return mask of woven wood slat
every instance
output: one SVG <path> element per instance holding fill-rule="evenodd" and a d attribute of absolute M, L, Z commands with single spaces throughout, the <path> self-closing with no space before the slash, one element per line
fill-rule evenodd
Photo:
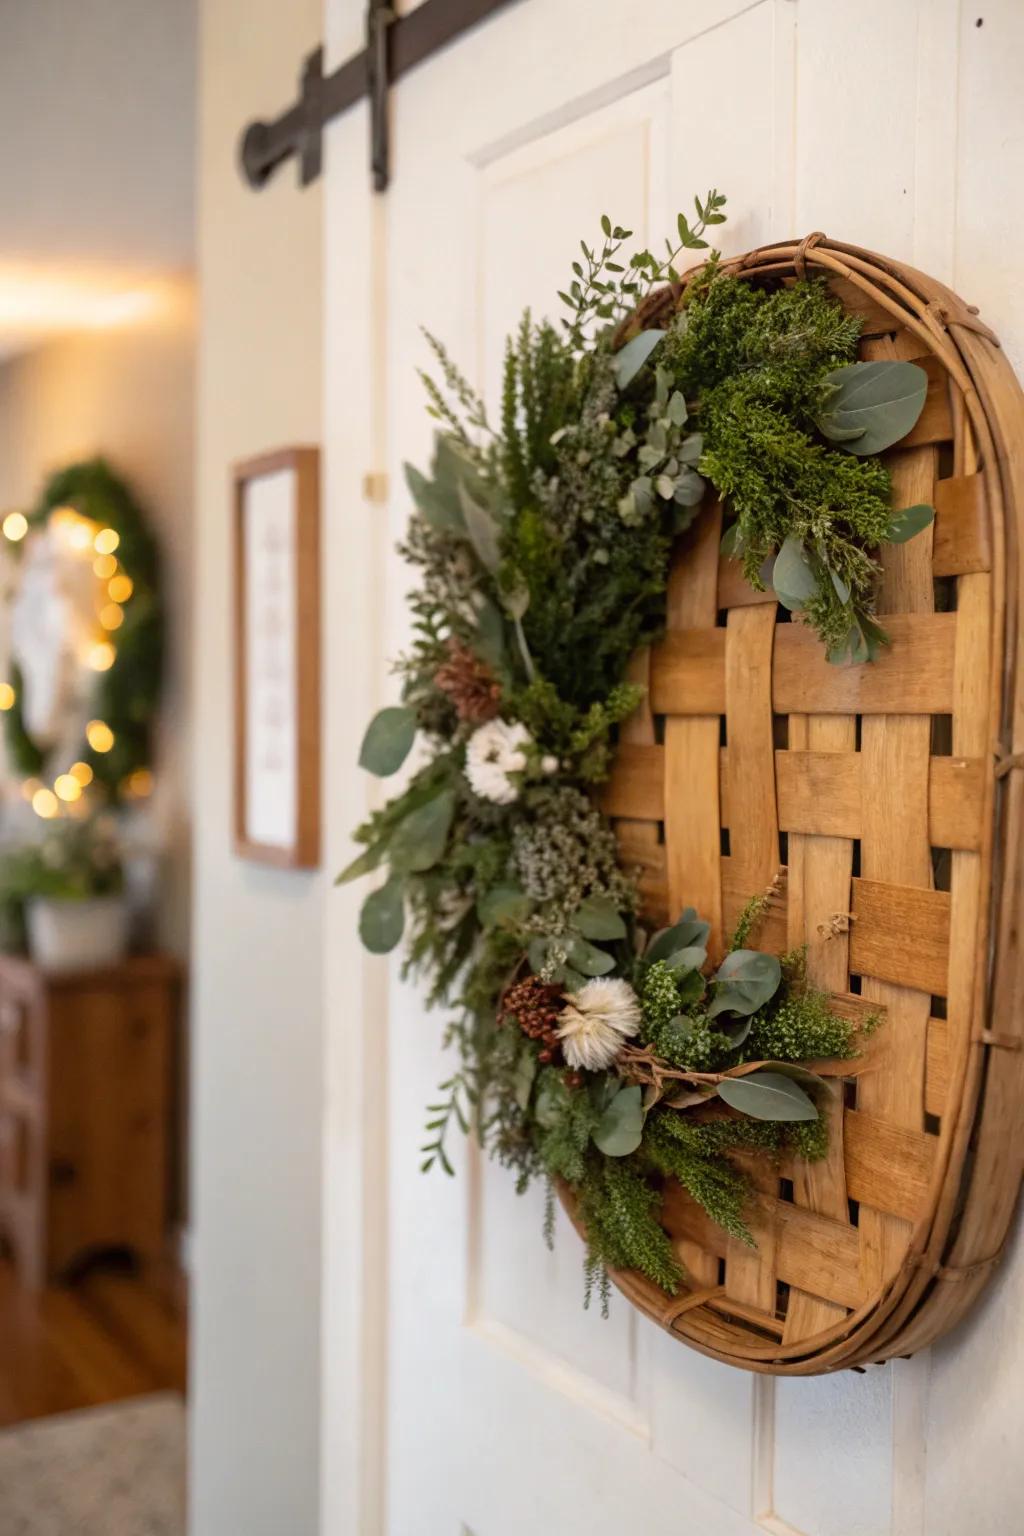
<path fill-rule="evenodd" d="M 1024 752 L 1021 613 L 1024 397 L 989 330 L 955 295 L 911 268 L 817 236 L 756 251 L 730 264 L 743 280 L 789 283 L 801 272 L 824 274 L 836 296 L 865 320 L 861 356 L 918 360 L 930 378 L 925 409 L 915 431 L 888 455 L 896 508 L 930 500 L 938 510 L 934 528 L 904 545 L 885 548 L 880 607 L 892 644 L 873 665 L 830 667 L 815 634 L 777 609 L 773 592 L 755 592 L 718 549 L 722 513 L 705 510 L 680 550 L 671 581 L 667 635 L 637 667 L 650 683 L 649 706 L 627 725 L 603 804 L 615 821 L 624 859 L 639 866 L 646 911 L 659 922 L 691 903 L 713 920 L 716 952 L 747 899 L 764 888 L 787 860 L 757 945 L 776 951 L 805 942 L 811 979 L 831 994 L 833 1008 L 860 1022 L 874 1009 L 883 1017 L 856 1061 L 817 1063 L 829 1081 L 830 1151 L 821 1163 L 748 1164 L 756 1191 L 749 1212 L 756 1254 L 733 1242 L 670 1180 L 662 1218 L 689 1273 L 688 1289 L 673 1299 L 634 1273 L 614 1277 L 628 1298 L 682 1341 L 719 1359 L 757 1371 L 805 1375 L 910 1352 L 951 1327 L 982 1287 L 1005 1233 L 1024 1167 L 1024 957 L 1021 950 L 1024 772 L 995 773 L 993 749 L 1010 756 Z M 682 289 L 667 290 L 644 323 L 665 323 Z"/>
<path fill-rule="evenodd" d="M 934 487 L 934 500 L 936 519 L 934 530 L 933 571 L 938 578 L 991 570 L 992 557 L 987 514 L 985 475 L 977 472 L 937 482 Z"/>
<path fill-rule="evenodd" d="M 855 725 L 850 747 L 835 745 L 828 749 L 802 750 L 795 745 L 796 722 L 809 717 L 790 716 L 789 750 L 776 752 L 776 790 L 780 832 L 859 840 L 863 786 L 862 756 L 854 750 Z M 983 786 L 988 764 L 984 757 L 932 756 L 929 766 L 929 838 L 931 847 L 978 850 L 982 839 Z M 603 807 L 610 816 L 642 819 L 645 813 L 664 819 L 666 769 L 663 746 L 634 744 L 630 741 L 619 747 L 615 768 L 602 796 Z M 722 825 L 728 825 L 731 806 L 728 748 L 720 753 L 720 798 Z M 841 731 L 849 735 L 849 716 L 814 716 L 816 739 L 845 740 L 845 736 L 828 736 L 825 721 L 838 720 Z"/>

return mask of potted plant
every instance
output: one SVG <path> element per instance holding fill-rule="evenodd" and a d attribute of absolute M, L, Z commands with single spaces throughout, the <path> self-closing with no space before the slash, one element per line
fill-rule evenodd
<path fill-rule="evenodd" d="M 128 921 L 123 865 L 115 828 L 107 816 L 84 822 L 63 821 L 48 830 L 38 842 L 12 850 L 0 859 L 0 902 L 20 904 L 24 912 L 29 951 L 36 964 L 52 973 L 102 968 L 122 960 L 127 946 Z"/>

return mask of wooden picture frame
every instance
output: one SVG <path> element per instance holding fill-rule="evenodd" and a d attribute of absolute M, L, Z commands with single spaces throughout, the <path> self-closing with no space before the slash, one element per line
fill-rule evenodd
<path fill-rule="evenodd" d="M 234 845 L 238 856 L 283 868 L 316 868 L 320 860 L 320 695 L 319 450 L 312 446 L 287 447 L 233 465 L 235 669 Z"/>

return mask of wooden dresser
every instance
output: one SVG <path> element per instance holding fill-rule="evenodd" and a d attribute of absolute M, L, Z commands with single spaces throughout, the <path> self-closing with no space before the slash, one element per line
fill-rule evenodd
<path fill-rule="evenodd" d="M 48 975 L 23 958 L 0 955 L 0 1238 L 6 1238 L 23 1282 L 34 1287 L 61 1276 L 90 1255 L 108 1248 L 130 1249 L 145 1259 L 163 1257 L 167 1237 L 174 1051 L 179 985 L 178 964 L 164 955 L 133 958 L 113 969 L 63 976 Z"/>

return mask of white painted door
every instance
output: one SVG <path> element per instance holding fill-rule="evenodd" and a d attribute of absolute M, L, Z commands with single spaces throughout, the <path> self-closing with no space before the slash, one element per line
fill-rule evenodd
<path fill-rule="evenodd" d="M 591 239 L 604 212 L 654 242 L 712 184 L 729 194 L 726 251 L 817 228 L 915 261 L 950 281 L 992 278 L 957 249 L 956 183 L 1018 143 L 1023 118 L 998 36 L 990 43 L 952 0 L 644 0 L 522 0 L 398 84 L 393 99 L 394 182 L 385 199 L 367 198 L 366 117 L 356 113 L 331 128 L 327 144 L 327 846 L 339 866 L 348 858 L 347 832 L 374 794 L 352 769 L 364 720 L 392 697 L 383 658 L 403 648 L 407 573 L 391 551 L 408 515 L 400 464 L 428 459 L 431 431 L 415 369 L 428 361 L 420 325 L 440 336 L 493 403 L 504 337 L 525 305 L 549 312 L 582 236 Z M 542 1247 L 540 1198 L 516 1199 L 506 1175 L 464 1150 L 455 1181 L 417 1173 L 424 1105 L 447 1070 L 439 1045 L 443 1016 L 425 1016 L 419 992 L 359 953 L 354 937 L 357 894 L 338 893 L 329 915 L 324 1490 L 323 1530 L 331 1536 L 624 1536 L 747 1536 L 754 1531 L 839 1536 L 967 1536 L 970 1502 L 949 1486 L 947 1454 L 928 1473 L 927 1430 L 955 1445 L 946 1403 L 930 1399 L 928 1357 L 855 1376 L 776 1385 L 706 1361 L 655 1330 L 615 1297 L 610 1322 L 581 1310 L 580 1243 L 561 1221 L 554 1256 Z M 328 41 L 335 60 L 360 44 L 355 0 L 328 0 Z M 996 73 L 1016 136 L 1001 140 L 974 120 Z M 1008 273 L 967 297 L 1006 308 L 1019 345 L 1024 317 Z M 1004 1461 L 992 1509 L 1014 1530 L 1021 1479 Z M 957 1392 L 971 1379 L 957 1343 L 940 1350 L 936 1369 Z M 996 1371 L 998 1401 L 1019 1423 L 1022 1390 Z M 1012 0 L 1001 0 L 985 25 L 1020 29 Z M 978 218 L 983 200 L 967 189 L 961 207 Z"/>

